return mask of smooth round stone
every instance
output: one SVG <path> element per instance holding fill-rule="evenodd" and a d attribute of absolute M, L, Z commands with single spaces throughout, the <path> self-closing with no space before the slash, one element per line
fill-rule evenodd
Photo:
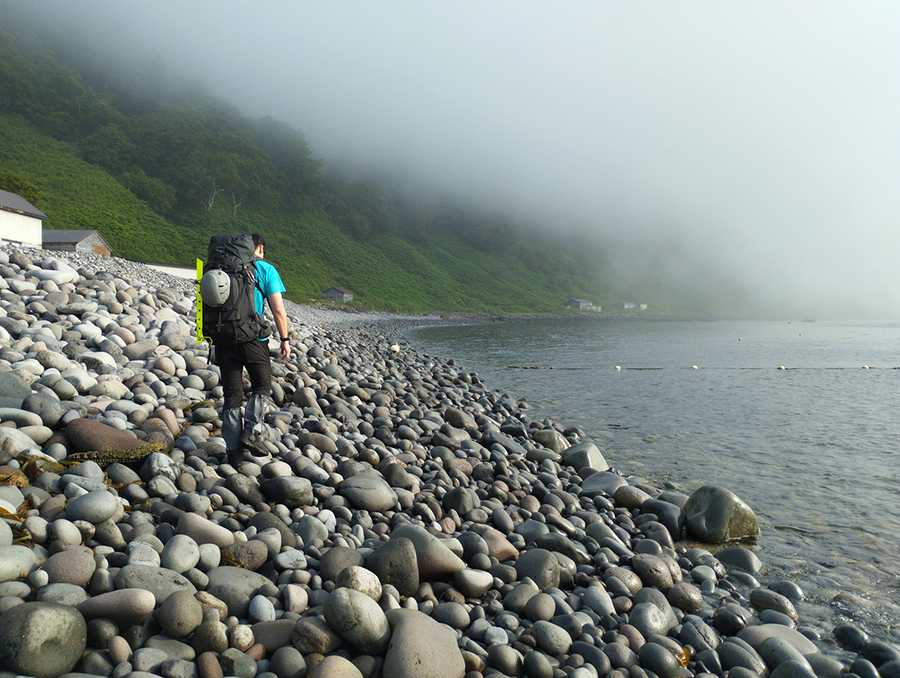
<path fill-rule="evenodd" d="M 419 575 L 424 581 L 452 576 L 456 572 L 465 568 L 465 564 L 458 555 L 451 551 L 445 543 L 421 527 L 407 524 L 395 528 L 392 533 L 392 539 L 402 537 L 410 540 L 414 546 L 418 567 Z M 384 584 L 384 579 L 379 577 Z"/>
<path fill-rule="evenodd" d="M 771 623 L 784 625 L 791 628 L 796 628 L 796 623 L 786 615 L 771 609 L 768 609 L 759 611 L 758 618 L 761 623 Z"/>
<path fill-rule="evenodd" d="M 298 614 L 302 614 L 308 607 L 308 593 L 303 587 L 295 584 L 289 584 L 282 587 L 282 598 L 284 610 Z"/>
<path fill-rule="evenodd" d="M 369 570 L 363 567 L 352 565 L 342 570 L 338 576 L 336 582 L 336 586 L 349 588 L 358 591 L 367 595 L 376 601 L 380 600 L 382 593 L 382 586 L 377 576 Z"/>
<path fill-rule="evenodd" d="M 678 678 L 681 674 L 681 667 L 676 658 L 670 650 L 662 645 L 652 642 L 647 642 L 642 645 L 638 652 L 641 667 L 652 671 L 661 678 Z"/>
<path fill-rule="evenodd" d="M 199 544 L 200 559 L 196 567 L 202 571 L 206 572 L 218 567 L 221 561 L 221 549 L 214 544 L 210 543 Z"/>
<path fill-rule="evenodd" d="M 768 589 L 759 588 L 751 591 L 749 597 L 749 601 L 752 606 L 758 610 L 771 609 L 786 615 L 795 621 L 798 621 L 799 616 L 790 600 L 784 596 Z"/>
<path fill-rule="evenodd" d="M 749 647 L 729 639 L 716 648 L 716 652 L 720 659 L 723 667 L 728 670 L 739 668 L 747 669 L 759 676 L 764 674 L 768 670 L 765 663 L 756 651 Z"/>
<path fill-rule="evenodd" d="M 569 633 L 561 627 L 547 621 L 539 620 L 532 625 L 531 632 L 532 636 L 534 637 L 538 647 L 552 656 L 557 656 L 567 653 L 572 643 L 572 639 Z"/>
<path fill-rule="evenodd" d="M 148 673 L 153 673 L 160 670 L 162 663 L 168 659 L 167 653 L 163 650 L 151 647 L 143 647 L 134 651 L 129 661 L 135 672 Z"/>
<path fill-rule="evenodd" d="M 380 655 L 386 650 L 391 634 L 387 618 L 378 603 L 364 593 L 346 588 L 337 588 L 327 597 L 323 610 L 326 623 L 352 646 L 364 654 Z"/>
<path fill-rule="evenodd" d="M 631 565 L 645 586 L 651 586 L 659 588 L 665 591 L 669 590 L 673 584 L 672 574 L 664 560 L 657 556 L 645 553 L 636 553 L 631 560 Z"/>
<path fill-rule="evenodd" d="M 505 629 L 493 626 L 486 629 L 483 634 L 484 643 L 488 645 L 499 644 L 505 644 L 509 642 L 509 635 Z"/>
<path fill-rule="evenodd" d="M 251 599 L 248 612 L 250 620 L 253 622 L 274 621 L 276 617 L 276 611 L 273 603 L 266 596 L 256 595 Z"/>
<path fill-rule="evenodd" d="M 57 583 L 44 586 L 37 593 L 37 600 L 41 601 L 61 604 L 76 607 L 81 603 L 88 598 L 88 594 L 83 587 L 72 584 L 64 583 Z"/>
<path fill-rule="evenodd" d="M 206 518 L 195 513 L 185 513 L 180 516 L 177 527 L 177 533 L 189 536 L 199 545 L 206 544 L 213 544 L 221 548 L 234 544 L 234 533 Z"/>
<path fill-rule="evenodd" d="M 634 572 L 623 567 L 613 567 L 608 569 L 604 572 L 604 576 L 608 590 L 612 584 L 611 579 L 619 580 L 627 589 L 630 594 L 636 594 L 643 586 L 640 577 Z"/>
<path fill-rule="evenodd" d="M 670 589 L 667 594 L 667 599 L 672 606 L 685 612 L 697 612 L 703 607 L 703 596 L 701 592 L 698 588 L 687 582 L 679 582 Z"/>
<path fill-rule="evenodd" d="M 783 580 L 770 584 L 768 588 L 783 596 L 791 601 L 800 601 L 804 599 L 804 594 L 800 586 L 794 582 Z"/>
<path fill-rule="evenodd" d="M 294 646 L 306 656 L 313 654 L 324 654 L 329 653 L 340 647 L 342 641 L 340 636 L 320 617 L 301 617 L 292 628 L 291 640 Z"/>
<path fill-rule="evenodd" d="M 523 663 L 525 674 L 528 678 L 553 678 L 553 667 L 550 661 L 546 655 L 539 651 L 530 651 L 525 654 Z"/>
<path fill-rule="evenodd" d="M 515 566 L 520 580 L 527 577 L 533 581 L 542 591 L 552 587 L 559 587 L 561 571 L 560 562 L 552 552 L 545 549 L 536 548 L 527 551 L 521 555 Z"/>
<path fill-rule="evenodd" d="M 301 678 L 306 674 L 307 666 L 302 654 L 294 646 L 288 645 L 279 648 L 275 651 L 270 660 L 270 670 L 280 678 Z"/>
<path fill-rule="evenodd" d="M 167 634 L 174 638 L 182 638 L 191 634 L 203 621 L 203 612 L 200 604 L 190 591 L 175 591 L 166 597 L 159 609 L 157 616 L 160 625 Z"/>
<path fill-rule="evenodd" d="M 67 519 L 58 518 L 49 523 L 48 534 L 48 538 L 52 541 L 59 541 L 69 545 L 77 545 L 81 544 L 83 538 L 80 531 L 77 526 Z"/>
<path fill-rule="evenodd" d="M 781 663 L 769 674 L 770 678 L 816 678 L 817 674 L 812 669 L 809 663 L 805 660 L 789 660 Z"/>
<path fill-rule="evenodd" d="M 390 540 L 377 548 L 366 558 L 366 567 L 375 573 L 383 585 L 393 585 L 402 596 L 411 596 L 415 594 L 419 586 L 420 580 L 416 548 L 411 540 L 397 535 L 395 531 Z"/>
<path fill-rule="evenodd" d="M 185 572 L 198 565 L 200 558 L 200 546 L 190 537 L 183 534 L 174 534 L 166 543 L 160 556 L 160 563 L 162 567 L 181 573 Z"/>
<path fill-rule="evenodd" d="M 83 617 L 73 607 L 41 602 L 28 602 L 6 610 L 0 617 L 0 663 L 6 668 L 20 674 L 40 678 L 53 678 L 72 670 L 81 658 L 86 646 L 87 627 Z"/>
<path fill-rule="evenodd" d="M 716 486 L 708 485 L 700 488 L 693 493 L 684 506 L 685 524 L 689 535 L 704 543 L 716 544 L 747 537 L 756 537 L 759 532 L 757 518 L 751 508 L 735 494 L 729 490 Z"/>
<path fill-rule="evenodd" d="M 136 588 L 128 588 L 111 591 L 89 598 L 78 605 L 78 611 L 87 618 L 107 618 L 113 620 L 122 627 L 140 624 L 148 617 L 155 607 L 156 599 L 153 593 L 147 590 Z"/>
<path fill-rule="evenodd" d="M 444 602 L 437 604 L 431 614 L 432 618 L 453 628 L 462 630 L 467 628 L 470 623 L 470 617 L 464 606 L 458 603 L 452 602 Z"/>
<path fill-rule="evenodd" d="M 719 581 L 713 568 L 705 565 L 699 565 L 692 568 L 690 572 L 692 578 L 696 583 L 701 584 L 704 582 L 709 581 L 714 584 Z"/>
<path fill-rule="evenodd" d="M 612 599 L 606 589 L 598 582 L 593 582 L 584 591 L 582 598 L 582 603 L 594 612 L 602 617 L 609 614 L 613 614 L 615 611 Z"/>
<path fill-rule="evenodd" d="M 262 492 L 274 503 L 283 505 L 290 509 L 299 508 L 310 505 L 314 499 L 312 484 L 307 479 L 293 476 L 279 476 L 263 480 L 260 486 Z"/>
<path fill-rule="evenodd" d="M 196 588 L 183 576 L 175 572 L 148 565 L 136 564 L 129 564 L 118 571 L 115 576 L 115 581 L 117 589 L 133 588 L 150 590 L 160 603 L 175 591 L 186 591 L 192 594 L 196 594 Z"/>
<path fill-rule="evenodd" d="M 653 635 L 666 635 L 668 631 L 674 624 L 674 615 L 670 618 L 666 613 L 654 604 L 649 602 L 643 602 L 635 605 L 629 614 L 629 620 L 632 625 L 639 630 L 642 635 L 647 638 Z"/>
<path fill-rule="evenodd" d="M 108 649 L 112 663 L 116 665 L 128 660 L 132 653 L 132 649 L 127 641 L 121 635 L 115 635 L 108 641 Z"/>
<path fill-rule="evenodd" d="M 853 651 L 858 651 L 870 642 L 870 637 L 865 631 L 849 624 L 840 624 L 834 628 L 833 633 L 839 644 L 845 649 Z"/>
<path fill-rule="evenodd" d="M 493 587 L 494 581 L 493 575 L 488 572 L 481 570 L 475 570 L 467 568 L 459 571 L 454 574 L 453 582 L 455 587 L 466 597 L 479 598 L 483 596 Z"/>
<path fill-rule="evenodd" d="M 523 657 L 518 651 L 509 645 L 492 645 L 488 651 L 487 664 L 496 669 L 505 675 L 512 676 L 520 675 L 523 667 Z"/>
<path fill-rule="evenodd" d="M 354 508 L 371 511 L 383 512 L 391 509 L 396 505 L 398 497 L 396 493 L 377 471 L 364 471 L 344 480 L 340 486 L 339 491 L 342 496 L 348 499 Z"/>
<path fill-rule="evenodd" d="M 28 582 L 22 581 L 13 581 L 0 584 L 0 598 L 5 598 L 9 599 L 18 598 L 22 600 L 28 599 L 33 594 L 33 588 L 39 588 L 47 584 L 46 577 L 43 582 L 38 581 L 38 575 L 45 574 L 42 570 L 35 570 L 29 575 Z M 6 606 L 10 606 L 15 603 L 10 600 Z"/>
<path fill-rule="evenodd" d="M 228 647 L 227 628 L 224 623 L 218 621 L 208 620 L 202 622 L 196 629 L 191 637 L 190 644 L 199 656 L 206 652 L 223 653 Z"/>
<path fill-rule="evenodd" d="M 627 669 L 637 665 L 639 661 L 638 655 L 626 645 L 618 642 L 606 644 L 603 650 L 610 662 L 611 666 L 615 669 Z"/>
<path fill-rule="evenodd" d="M 319 573 L 323 580 L 337 581 L 340 575 L 346 569 L 353 566 L 359 567 L 363 561 L 363 556 L 359 551 L 347 547 L 335 546 L 327 551 L 320 561 Z"/>
<path fill-rule="evenodd" d="M 525 604 L 524 614 L 528 619 L 534 622 L 541 620 L 548 621 L 552 619 L 556 612 L 556 602 L 553 597 L 545 593 L 540 593 L 530 598 Z"/>
<path fill-rule="evenodd" d="M 763 641 L 758 648 L 758 652 L 765 662 L 771 672 L 785 662 L 796 662 L 802 665 L 807 673 L 813 673 L 812 668 L 809 663 L 799 651 L 784 639 L 777 637 L 770 637 Z"/>
<path fill-rule="evenodd" d="M 116 496 L 110 492 L 101 490 L 89 492 L 70 501 L 66 508 L 66 515 L 69 520 L 83 520 L 93 524 L 97 524 L 112 518 L 118 508 L 119 502 Z"/>
<path fill-rule="evenodd" d="M 255 643 L 255 637 L 252 628 L 247 625 L 240 624 L 230 629 L 230 642 L 232 647 L 242 652 L 247 652 Z"/>
<path fill-rule="evenodd" d="M 246 542 L 237 543 L 222 548 L 223 555 L 230 558 L 232 561 L 249 570 L 254 571 L 258 569 L 265 563 L 268 558 L 268 549 L 264 543 L 254 539 Z"/>
<path fill-rule="evenodd" d="M 43 564 L 43 570 L 48 574 L 48 583 L 66 583 L 84 587 L 89 583 L 96 568 L 94 557 L 90 551 L 83 547 L 72 547 L 54 554 Z"/>
<path fill-rule="evenodd" d="M 324 658 L 316 668 L 314 674 L 315 678 L 363 678 L 363 675 L 357 667 L 349 660 L 343 657 L 336 655 L 331 655 Z"/>
<path fill-rule="evenodd" d="M 818 652 L 816 645 L 802 634 L 795 630 L 780 624 L 755 624 L 740 630 L 737 634 L 738 638 L 748 643 L 755 648 L 759 648 L 766 639 L 775 636 L 788 642 L 804 656 Z"/>
<path fill-rule="evenodd" d="M 392 633 L 390 645 L 385 656 L 382 674 L 385 678 L 401 678 L 405 676 L 420 678 L 462 678 L 465 672 L 465 661 L 458 646 L 456 635 L 452 630 L 436 622 L 423 613 L 411 610 L 392 610 L 391 614 Z"/>
<path fill-rule="evenodd" d="M 126 551 L 128 555 L 128 564 L 133 565 L 137 564 L 155 567 L 159 567 L 161 561 L 160 555 L 151 543 L 141 540 L 135 540 L 128 544 Z M 148 535 L 141 535 L 142 538 Z"/>

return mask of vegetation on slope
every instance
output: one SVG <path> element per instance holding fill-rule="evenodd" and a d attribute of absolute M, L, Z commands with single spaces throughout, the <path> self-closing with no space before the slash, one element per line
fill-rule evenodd
<path fill-rule="evenodd" d="M 163 65 L 155 60 L 139 73 L 126 73 L 72 45 L 63 33 L 42 34 L 21 15 L 8 31 L 0 30 L 0 188 L 34 190 L 38 206 L 50 216 L 45 228 L 98 229 L 120 257 L 188 264 L 203 256 L 209 236 L 217 232 L 262 232 L 269 241 L 269 258 L 280 268 L 292 299 L 303 302 L 318 299 L 333 284 L 351 289 L 359 306 L 400 311 L 562 312 L 568 298 L 589 298 L 609 309 L 614 302 L 628 300 L 650 303 L 658 313 L 685 313 L 692 298 L 700 311 L 709 299 L 702 295 L 664 295 L 667 284 L 638 279 L 629 285 L 609 274 L 602 248 L 584 239 L 567 248 L 561 240 L 536 236 L 504 216 L 490 215 L 443 201 L 416 202 L 373 179 L 335 177 L 313 155 L 301 133 L 271 118 L 253 120 L 195 87 L 182 87 L 166 78 Z M 0 1 L 6 16 L 16 18 L 13 4 Z"/>

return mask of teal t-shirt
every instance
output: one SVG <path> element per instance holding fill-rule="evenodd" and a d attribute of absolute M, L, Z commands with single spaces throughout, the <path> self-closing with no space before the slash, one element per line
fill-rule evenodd
<path fill-rule="evenodd" d="M 256 311 L 262 316 L 265 311 L 264 304 L 267 297 L 276 293 L 284 293 L 286 289 L 276 269 L 270 264 L 262 260 L 258 260 L 255 262 L 258 286 L 255 292 Z"/>

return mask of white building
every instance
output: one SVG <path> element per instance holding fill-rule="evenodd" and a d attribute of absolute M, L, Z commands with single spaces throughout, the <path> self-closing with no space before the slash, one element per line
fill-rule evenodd
<path fill-rule="evenodd" d="M 38 248 L 42 247 L 42 222 L 49 217 L 26 200 L 17 194 L 0 190 L 0 238 L 11 243 L 20 244 Z"/>

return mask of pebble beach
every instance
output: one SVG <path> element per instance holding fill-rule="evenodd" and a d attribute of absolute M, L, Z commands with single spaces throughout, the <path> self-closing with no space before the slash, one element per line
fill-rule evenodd
<path fill-rule="evenodd" d="M 266 454 L 227 464 L 221 430 L 222 388 L 207 345 L 194 342 L 195 283 L 123 259 L 0 246 L 0 650 L 0 676 L 107 676 L 115 678 L 490 678 L 647 678 L 900 676 L 900 647 L 848 622 L 824 631 L 803 623 L 803 590 L 789 580 L 768 581 L 756 517 L 736 488 L 705 486 L 690 495 L 634 479 L 581 431 L 554 420 L 533 419 L 525 401 L 495 390 L 448 359 L 419 354 L 402 339 L 402 329 L 439 319 L 337 311 L 287 303 L 293 354 L 288 363 L 273 362 L 273 404 L 266 421 L 279 433 Z"/>

